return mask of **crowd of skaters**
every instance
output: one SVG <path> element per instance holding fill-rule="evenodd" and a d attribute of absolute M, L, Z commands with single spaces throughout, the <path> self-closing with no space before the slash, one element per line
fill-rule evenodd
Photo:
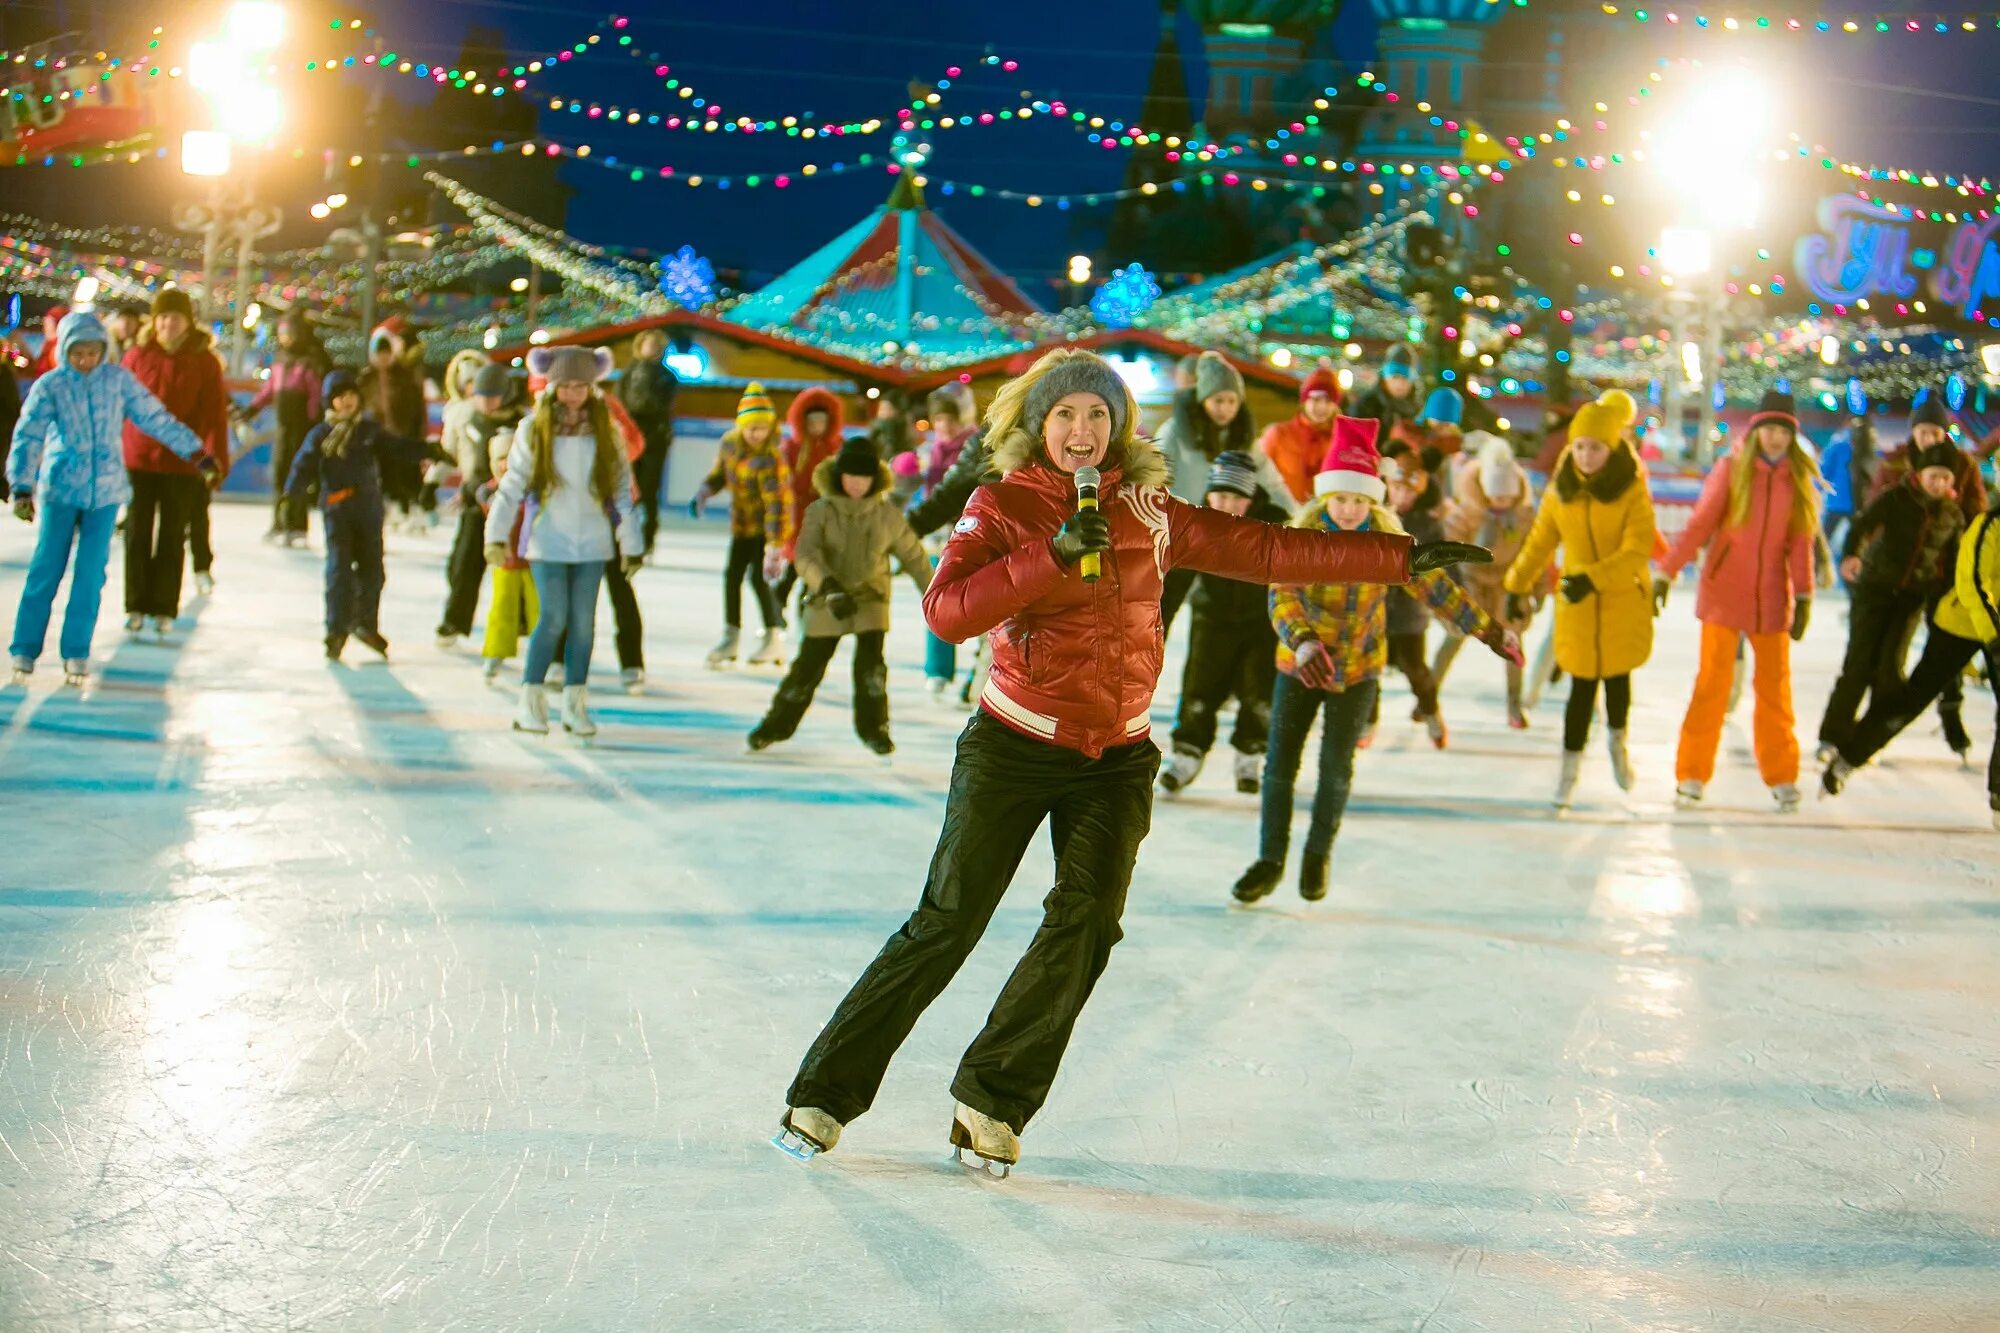
<path fill-rule="evenodd" d="M 1437 692 L 1467 638 L 1479 638 L 1501 656 L 1507 724 L 1522 729 L 1544 685 L 1568 677 L 1554 806 L 1571 807 L 1601 698 L 1614 781 L 1635 786 L 1628 730 L 1634 678 L 1651 655 L 1653 623 L 1681 569 L 1700 559 L 1701 653 L 1676 752 L 1675 799 L 1697 805 L 1713 778 L 1723 722 L 1747 679 L 1757 768 L 1781 813 L 1802 801 L 1789 646 L 1804 634 L 1815 593 L 1835 576 L 1849 591 L 1849 644 L 1816 737 L 1829 795 L 1933 702 L 1953 750 L 1970 751 L 1962 713 L 1966 675 L 1993 653 L 1999 539 L 1976 452 L 1957 443 L 1941 393 L 1919 402 L 1906 444 L 1879 454 L 1864 420 L 1819 453 L 1804 436 L 1788 394 L 1771 391 L 1708 476 L 1688 523 L 1670 543 L 1658 530 L 1630 397 L 1616 390 L 1571 412 L 1543 460 L 1544 492 L 1507 438 L 1462 427 L 1463 402 L 1450 387 L 1425 392 L 1413 349 L 1396 345 L 1358 397 L 1323 362 L 1302 379 L 1297 413 L 1258 431 L 1241 372 L 1214 351 L 1185 358 L 1155 441 L 1172 497 L 1265 522 L 1469 542 L 1495 557 L 1397 587 L 1252 585 L 1175 568 L 1163 576 L 1160 636 L 1189 609 L 1189 652 L 1158 786 L 1170 796 L 1195 783 L 1233 703 L 1233 780 L 1265 805 L 1259 855 L 1236 895 L 1254 901 L 1283 873 L 1297 768 L 1315 717 L 1323 746 L 1300 891 L 1319 897 L 1357 753 L 1378 733 L 1386 672 L 1408 681 L 1413 717 L 1440 750 L 1450 743 Z M 72 585 L 59 647 L 68 678 L 85 677 L 111 540 L 123 530 L 127 632 L 166 635 L 179 611 L 188 554 L 198 591 L 214 588 L 208 501 L 231 465 L 230 422 L 273 412 L 271 542 L 298 545 L 317 506 L 326 548 L 325 650 L 337 660 L 351 639 L 382 655 L 383 529 L 452 527 L 439 646 L 472 636 L 486 595 L 481 665 L 490 682 L 523 656 L 516 728 L 550 730 L 549 676 L 560 674 L 564 728 L 593 735 L 588 693 L 600 591 L 612 604 L 621 684 L 645 684 L 641 607 L 631 579 L 656 540 L 678 388 L 660 333 L 642 334 L 622 375 L 607 352 L 537 347 L 521 375 L 475 351 L 454 356 L 442 375 L 443 435 L 430 441 L 423 349 L 400 318 L 373 331 L 360 369 L 335 368 L 301 310 L 280 319 L 270 373 L 246 406 L 231 406 L 218 356 L 184 291 L 167 288 L 144 315 L 55 312 L 5 468 L 16 513 L 39 524 L 11 647 L 17 680 L 34 672 L 64 569 Z M 884 643 L 895 571 L 925 588 L 975 489 L 1000 479 L 970 385 L 954 380 L 923 399 L 921 436 L 902 403 L 884 398 L 867 429 L 850 429 L 839 394 L 809 386 L 780 411 L 759 384 L 747 387 L 692 509 L 729 494 L 721 637 L 706 661 L 789 667 L 749 745 L 760 750 L 794 734 L 843 636 L 854 636 L 854 729 L 873 751 L 891 753 Z M 985 654 L 928 634 L 924 669 L 930 696 L 994 708 L 983 687 Z M 1538 617 L 1548 622 L 1533 665 L 1514 646 Z M 761 631 L 746 653 L 741 637 L 746 584 Z M 1916 671 L 1903 672 L 1917 632 L 1926 640 Z M 2000 749 L 1989 791 L 2000 823 Z"/>

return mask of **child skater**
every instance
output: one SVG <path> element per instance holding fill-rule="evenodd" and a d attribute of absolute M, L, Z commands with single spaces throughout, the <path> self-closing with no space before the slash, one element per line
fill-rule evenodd
<path fill-rule="evenodd" d="M 772 583 L 780 573 L 793 535 L 789 471 L 777 444 L 775 407 L 760 383 L 747 385 L 737 408 L 735 428 L 724 435 L 713 469 L 695 495 L 691 508 L 698 517 L 709 499 L 727 488 L 731 493 L 731 539 L 724 579 L 726 629 L 723 638 L 707 656 L 707 666 L 717 669 L 736 660 L 741 630 L 741 586 L 748 576 L 764 627 L 761 641 L 748 660 L 753 664 L 775 663 L 782 657 L 780 611 Z"/>
<path fill-rule="evenodd" d="M 1311 902 L 1325 897 L 1328 861 L 1351 787 L 1354 754 L 1376 699 L 1379 677 L 1387 663 L 1387 589 L 1378 583 L 1277 585 L 1270 589 L 1270 615 L 1279 639 L 1271 714 L 1271 737 L 1264 767 L 1259 855 L 1232 889 L 1236 901 L 1252 904 L 1270 893 L 1282 879 L 1289 845 L 1295 783 L 1305 741 L 1315 716 L 1325 710 L 1318 781 L 1298 884 L 1301 897 Z M 1336 424 L 1333 446 L 1314 484 L 1318 494 L 1292 521 L 1292 526 L 1316 531 L 1401 533 L 1400 524 L 1384 504 L 1387 495 L 1375 442 L 1378 424 L 1373 418 L 1342 417 Z M 1432 613 L 1512 662 L 1522 660 L 1518 638 L 1478 608 L 1447 572 L 1435 569 L 1413 575 L 1408 585 Z"/>
<path fill-rule="evenodd" d="M 892 584 L 891 555 L 922 592 L 929 584 L 933 569 L 921 543 L 891 499 L 891 472 L 867 437 L 845 441 L 835 457 L 825 459 L 813 470 L 818 499 L 805 509 L 794 564 L 805 589 L 805 636 L 798 654 L 762 720 L 747 738 L 750 749 L 757 752 L 792 736 L 811 701 L 843 634 L 854 634 L 853 704 L 855 732 L 874 753 L 886 756 L 895 751 L 888 729 L 887 671 L 884 656 Z"/>
<path fill-rule="evenodd" d="M 1448 744 L 1448 732 L 1438 699 L 1439 684 L 1432 674 L 1427 658 L 1426 637 L 1432 609 L 1409 589 L 1393 589 L 1387 604 L 1387 663 L 1405 675 L 1416 701 L 1411 720 L 1423 723 L 1434 747 L 1443 750 Z M 1397 438 L 1383 450 L 1382 474 L 1387 486 L 1388 506 L 1402 529 L 1420 542 L 1443 540 L 1442 489 L 1438 480 L 1444 457 L 1435 447 Z M 1378 692 L 1361 746 L 1371 745 L 1380 708 Z M 1398 432 L 1408 433 L 1412 423 L 1403 423 Z"/>
<path fill-rule="evenodd" d="M 1553 805 L 1560 811 L 1570 808 L 1602 683 L 1614 780 L 1622 791 L 1632 789 L 1633 775 L 1627 740 L 1632 672 L 1648 660 L 1652 644 L 1654 613 L 1646 572 L 1655 547 L 1656 521 L 1644 473 L 1626 432 L 1637 411 L 1631 396 L 1615 389 L 1577 410 L 1568 427 L 1568 440 L 1529 533 L 1504 576 L 1510 623 L 1528 618 L 1528 598 L 1544 585 L 1552 554 L 1561 547 L 1563 575 L 1558 586 L 1553 625 L 1556 664 L 1572 681 L 1564 721 L 1562 766 Z"/>
<path fill-rule="evenodd" d="M 1951 559 L 1965 520 L 1955 489 L 1955 460 L 1959 451 L 1947 440 L 1912 452 L 1909 469 L 1851 522 L 1846 532 L 1839 575 L 1850 590 L 1849 637 L 1845 655 L 1820 724 L 1818 759 L 1829 764 L 1852 734 L 1864 694 L 1870 697 L 1870 712 L 1897 693 L 1903 683 L 1903 661 L 1912 630 L 1924 612 L 1952 583 Z"/>
<path fill-rule="evenodd" d="M 1820 472 L 1809 451 L 1801 445 L 1792 395 L 1768 390 L 1734 451 L 1711 470 L 1688 524 L 1661 563 L 1654 594 L 1662 602 L 1674 576 L 1706 546 L 1695 612 L 1702 623 L 1700 667 L 1681 733 L 1676 763 L 1677 803 L 1685 809 L 1700 803 L 1714 769 L 1740 643 L 1747 636 L 1754 658 L 1754 738 L 1758 769 L 1781 813 L 1797 812 L 1799 753 L 1792 702 L 1790 646 L 1807 632 L 1813 589 L 1812 553 L 1819 523 Z"/>
<path fill-rule="evenodd" d="M 531 566 L 540 612 L 526 654 L 522 694 L 514 728 L 532 734 L 547 734 L 549 718 L 544 686 L 559 638 L 564 638 L 563 729 L 582 738 L 597 733 L 587 706 L 587 684 L 594 642 L 596 605 L 608 562 L 621 552 L 628 576 L 643 563 L 643 544 L 625 444 L 598 385 L 613 370 L 614 358 L 606 348 L 535 348 L 529 356 L 530 373 L 546 377 L 547 386 L 517 430 L 506 473 L 495 494 L 485 530 L 488 565 L 503 566 L 507 559 L 507 540 L 517 515 L 527 506 L 521 541 Z"/>
<path fill-rule="evenodd" d="M 1173 796 L 1194 781 L 1216 736 L 1218 711 L 1233 695 L 1238 703 L 1232 743 L 1237 790 L 1245 795 L 1257 795 L 1265 762 L 1278 643 L 1269 618 L 1268 587 L 1199 574 L 1190 593 L 1191 633 L 1171 754 L 1163 761 L 1159 782 L 1162 792 Z M 1204 507 L 1283 524 L 1287 514 L 1264 496 L 1253 460 L 1245 453 L 1226 451 L 1216 458 L 1208 477 Z"/>
<path fill-rule="evenodd" d="M 17 518 L 41 522 L 17 613 L 10 653 L 17 684 L 31 675 L 45 643 L 53 601 L 74 547 L 76 558 L 59 646 L 68 684 L 84 684 L 119 506 L 132 499 L 120 432 L 127 421 L 195 466 L 209 485 L 220 473 L 204 441 L 172 415 L 125 367 L 107 363 L 109 335 L 94 313 L 65 314 L 57 327 L 52 368 L 32 383 L 16 423 L 5 472 Z"/>
<path fill-rule="evenodd" d="M 1821 779 L 1826 795 L 1838 795 L 1853 771 L 1867 763 L 1943 692 L 1948 683 L 1958 681 L 1968 665 L 1984 649 L 1988 682 L 2000 704 L 2000 500 L 1997 496 L 1992 507 L 1973 523 L 1959 541 L 1952 584 L 1932 612 L 1924 650 L 1906 685 L 1891 695 L 1876 694 L 1866 715 L 1830 762 Z M 2000 832 L 2000 731 L 1996 731 L 1987 777 L 1993 827 Z M 1928 466 L 1921 454 L 1915 466 Z"/>
<path fill-rule="evenodd" d="M 398 437 L 363 412 L 359 381 L 350 371 L 336 370 L 328 374 L 322 388 L 325 418 L 309 432 L 295 457 L 286 486 L 287 504 L 300 504 L 309 490 L 318 489 L 326 544 L 325 585 L 325 651 L 328 661 L 338 661 L 350 635 L 384 658 L 390 645 L 378 628 L 379 607 L 385 579 L 383 556 L 384 499 L 382 462 L 386 459 L 400 468 L 418 467 L 437 455 L 425 441 Z"/>
<path fill-rule="evenodd" d="M 1494 564 L 1469 566 L 1460 573 L 1469 596 L 1491 617 L 1523 635 L 1534 612 L 1527 606 L 1512 608 L 1523 614 L 1511 615 L 1503 577 L 1525 543 L 1537 510 L 1526 473 L 1505 439 L 1477 430 L 1464 438 L 1471 463 L 1460 470 L 1454 496 L 1445 507 L 1442 527 L 1449 540 L 1474 542 L 1494 552 Z M 1518 730 L 1529 725 L 1523 703 L 1523 667 L 1508 661 L 1505 676 L 1508 726 Z M 1466 640 L 1461 634 L 1448 633 L 1430 668 L 1436 686 L 1441 689 L 1452 664 Z M 1537 601 L 1546 594 L 1546 578 L 1537 582 Z"/>
<path fill-rule="evenodd" d="M 529 562 L 521 550 L 521 535 L 526 506 L 521 507 L 510 529 L 500 563 L 491 566 L 492 590 L 482 647 L 482 673 L 488 686 L 497 682 L 504 663 L 517 652 L 522 637 L 531 633 L 539 617 L 539 606 Z M 496 434 L 488 444 L 491 480 L 480 488 L 482 560 L 490 559 L 484 543 L 484 516 L 489 513 L 500 482 L 504 479 L 516 429 Z"/>

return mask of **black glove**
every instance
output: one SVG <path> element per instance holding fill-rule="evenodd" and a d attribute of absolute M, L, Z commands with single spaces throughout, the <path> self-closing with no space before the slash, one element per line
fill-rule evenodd
<path fill-rule="evenodd" d="M 1103 512 L 1096 510 L 1081 510 L 1070 516 L 1051 542 L 1058 561 L 1066 566 L 1074 565 L 1085 555 L 1110 550 L 1112 543 L 1109 520 Z"/>
<path fill-rule="evenodd" d="M 1416 543 L 1410 556 L 1410 571 L 1413 575 L 1461 564 L 1479 564 L 1492 563 L 1493 557 L 1490 550 L 1473 544 L 1445 541 Z"/>
<path fill-rule="evenodd" d="M 1801 641 L 1805 636 L 1810 618 L 1811 598 L 1799 598 L 1795 603 L 1790 632 L 1790 639 L 1795 642 Z"/>
<path fill-rule="evenodd" d="M 1652 581 L 1652 595 L 1656 616 L 1663 613 L 1667 605 L 1672 582 L 1663 575 L 1655 574 Z"/>
<path fill-rule="evenodd" d="M 856 601 L 837 580 L 829 578 L 822 583 L 819 591 L 821 599 L 832 614 L 843 621 L 854 617 L 857 610 Z"/>
<path fill-rule="evenodd" d="M 1570 574 L 1562 577 L 1559 586 L 1564 599 L 1573 604 L 1578 603 L 1595 591 L 1594 584 L 1587 574 Z"/>
<path fill-rule="evenodd" d="M 1506 595 L 1504 615 L 1507 621 L 1514 624 L 1524 624 L 1530 617 L 1530 609 L 1525 598 L 1519 594 L 1509 593 Z"/>

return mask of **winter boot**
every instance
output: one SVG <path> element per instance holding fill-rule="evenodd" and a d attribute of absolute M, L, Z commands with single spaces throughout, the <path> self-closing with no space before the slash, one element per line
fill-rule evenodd
<path fill-rule="evenodd" d="M 66 685 L 80 687 L 86 683 L 88 675 L 89 659 L 65 659 L 63 664 Z"/>
<path fill-rule="evenodd" d="M 719 669 L 736 661 L 740 639 L 740 629 L 734 626 L 726 628 L 723 636 L 716 646 L 709 651 L 706 658 L 706 665 L 711 669 Z"/>
<path fill-rule="evenodd" d="M 780 1132 L 772 1140 L 773 1146 L 801 1161 L 809 1161 L 819 1153 L 830 1151 L 837 1145 L 843 1128 L 842 1124 L 825 1111 L 815 1107 L 789 1108 L 780 1121 Z"/>
<path fill-rule="evenodd" d="M 1963 722 L 1961 709 L 1956 708 L 1939 708 L 1939 715 L 1946 743 L 1959 756 L 1962 765 L 1969 766 L 1972 745 L 1970 737 Z"/>
<path fill-rule="evenodd" d="M 1203 766 L 1204 755 L 1198 751 L 1178 747 L 1163 761 L 1158 779 L 1161 790 L 1168 795 L 1176 795 L 1192 783 Z"/>
<path fill-rule="evenodd" d="M 1264 760 L 1262 755 L 1238 752 L 1234 757 L 1236 788 L 1240 794 L 1257 795 L 1261 789 L 1261 776 Z"/>
<path fill-rule="evenodd" d="M 747 660 L 749 665 L 782 665 L 784 660 L 782 637 L 782 631 L 776 627 L 763 630 L 758 645 Z"/>
<path fill-rule="evenodd" d="M 1784 783 L 1770 788 L 1779 813 L 1788 814 L 1796 813 L 1800 809 L 1801 795 L 1799 787 L 1794 783 Z"/>
<path fill-rule="evenodd" d="M 573 685 L 565 687 L 561 721 L 565 731 L 580 737 L 594 736 L 597 732 L 597 727 L 587 707 L 587 685 Z"/>
<path fill-rule="evenodd" d="M 621 674 L 621 680 L 627 694 L 638 694 L 643 693 L 646 677 L 644 669 L 638 667 L 624 668 Z"/>
<path fill-rule="evenodd" d="M 1827 765 L 1821 777 L 1821 787 L 1823 796 L 1837 796 L 1841 794 L 1854 769 L 1847 761 L 1836 753 L 1833 758 Z"/>
<path fill-rule="evenodd" d="M 1300 897 L 1307 901 L 1320 901 L 1327 895 L 1328 856 L 1307 852 L 1302 857 L 1299 885 Z"/>
<path fill-rule="evenodd" d="M 886 758 L 894 754 L 895 746 L 888 732 L 884 731 L 862 737 L 863 743 L 875 754 Z"/>
<path fill-rule="evenodd" d="M 1675 804 L 1678 809 L 1692 809 L 1699 805 L 1703 798 L 1705 788 L 1705 784 L 1699 780 L 1690 779 L 1679 782 L 1676 789 Z"/>
<path fill-rule="evenodd" d="M 1565 750 L 1562 755 L 1560 775 L 1553 803 L 1555 809 L 1560 812 L 1569 810 L 1573 803 L 1573 794 L 1579 780 L 1582 752 Z"/>
<path fill-rule="evenodd" d="M 516 716 L 512 724 L 515 730 L 544 736 L 549 731 L 548 707 L 544 686 L 540 684 L 524 684 Z"/>
<path fill-rule="evenodd" d="M 1282 878 L 1283 868 L 1281 862 L 1259 859 L 1246 870 L 1233 887 L 1232 894 L 1236 901 L 1247 904 L 1256 902 L 1271 893 Z"/>
<path fill-rule="evenodd" d="M 779 738 L 767 733 L 760 725 L 749 733 L 746 739 L 747 748 L 753 753 L 762 751 L 777 743 Z"/>
<path fill-rule="evenodd" d="M 368 627 L 355 630 L 352 637 L 386 660 L 389 650 L 389 643 L 377 628 Z"/>
<path fill-rule="evenodd" d="M 1020 1157 L 1019 1139 L 1009 1125 L 959 1102 L 955 1107 L 950 1139 L 957 1161 L 971 1169 L 981 1170 L 1003 1180 Z M 968 1149 L 977 1160 L 971 1161 L 965 1156 Z"/>
<path fill-rule="evenodd" d="M 1628 732 L 1622 728 L 1609 729 L 1608 746 L 1615 784 L 1623 791 L 1631 791 L 1634 785 L 1634 775 L 1627 742 Z"/>
<path fill-rule="evenodd" d="M 1423 721 L 1432 744 L 1439 751 L 1447 748 L 1449 736 L 1447 728 L 1440 710 L 1423 717 Z"/>
<path fill-rule="evenodd" d="M 330 634 L 324 637 L 326 659 L 331 662 L 336 662 L 340 660 L 346 642 L 347 636 L 343 634 Z"/>

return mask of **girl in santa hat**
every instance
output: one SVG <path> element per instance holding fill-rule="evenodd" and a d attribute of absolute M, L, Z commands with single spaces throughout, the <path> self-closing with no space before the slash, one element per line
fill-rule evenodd
<path fill-rule="evenodd" d="M 1252 903 L 1271 893 L 1283 875 L 1290 838 L 1295 785 L 1305 740 L 1316 715 L 1325 711 L 1318 781 L 1300 874 L 1300 897 L 1312 902 L 1325 897 L 1328 860 L 1351 787 L 1354 754 L 1369 722 L 1388 657 L 1387 586 L 1369 583 L 1273 585 L 1269 605 L 1279 644 L 1263 780 L 1259 855 L 1232 889 L 1237 902 Z M 1374 419 L 1342 418 L 1336 424 L 1332 446 L 1315 483 L 1316 496 L 1292 521 L 1291 526 L 1323 531 L 1402 533 L 1401 523 L 1387 507 Z M 1518 666 L 1522 658 L 1517 637 L 1474 604 L 1447 572 L 1437 569 L 1415 574 L 1404 588 L 1434 615 Z"/>

